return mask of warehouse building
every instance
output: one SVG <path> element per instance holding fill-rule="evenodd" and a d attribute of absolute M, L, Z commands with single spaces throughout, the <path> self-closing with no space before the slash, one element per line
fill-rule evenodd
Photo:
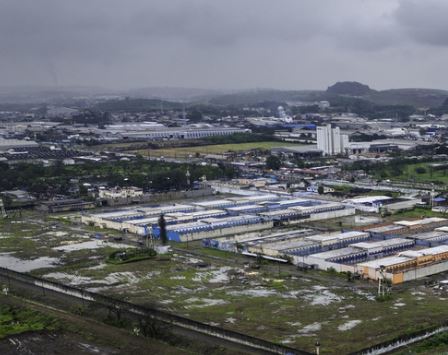
<path fill-rule="evenodd" d="M 208 137 L 232 135 L 238 133 L 251 133 L 250 129 L 227 127 L 209 127 L 199 128 L 191 126 L 184 126 L 186 127 L 172 128 L 168 127 L 162 129 L 158 128 L 154 130 L 147 130 L 143 131 L 139 130 L 126 132 L 118 131 L 115 133 L 123 139 L 131 139 L 135 140 L 139 139 L 156 140 L 168 140 L 199 139 Z"/>
<path fill-rule="evenodd" d="M 158 217 L 163 214 L 167 224 L 171 231 L 172 240 L 189 240 L 207 238 L 211 239 L 232 233 L 244 233 L 256 230 L 262 230 L 273 226 L 340 217 L 354 214 L 355 210 L 340 203 L 300 198 L 294 198 L 290 195 L 280 197 L 273 194 L 260 194 L 258 195 L 205 200 L 187 204 L 176 204 L 157 206 L 141 206 L 96 214 L 82 215 L 82 222 L 104 228 L 108 228 L 132 233 L 140 235 L 147 235 L 157 230 Z M 234 227 L 224 226 L 222 231 L 217 231 L 221 221 L 234 224 Z M 252 217 L 257 219 L 257 223 L 251 223 Z M 182 227 L 180 233 L 174 230 L 178 227 Z M 235 224 L 238 219 L 242 221 L 240 225 Z M 191 227 L 195 232 L 185 231 Z M 246 224 L 247 229 L 242 227 Z"/>
<path fill-rule="evenodd" d="M 430 232 L 408 235 L 407 238 L 415 240 L 416 244 L 418 245 L 430 247 L 436 246 L 442 244 L 448 244 L 448 232 L 440 231 L 436 230 Z M 447 227 L 443 227 L 441 228 L 445 228 Z"/>
<path fill-rule="evenodd" d="M 277 255 L 277 253 L 269 254 L 268 251 L 271 243 L 278 244 L 290 242 L 293 240 L 303 240 L 303 237 L 314 233 L 314 230 L 310 229 L 298 229 L 298 230 L 275 232 L 277 233 L 267 232 L 263 232 L 238 234 L 230 236 L 214 239 L 203 239 L 203 246 L 236 252 L 238 249 L 245 250 L 255 253 L 264 253 L 268 255 Z"/>
<path fill-rule="evenodd" d="M 200 208 L 209 209 L 219 209 L 236 206 L 236 202 L 229 199 L 221 199 L 217 200 L 210 200 L 198 202 L 193 203 L 192 206 L 193 205 Z"/>
<path fill-rule="evenodd" d="M 399 221 L 393 224 L 370 228 L 363 231 L 352 231 L 340 233 L 317 234 L 311 229 L 300 229 L 275 233 L 244 233 L 218 238 L 206 238 L 203 242 L 204 246 L 239 252 L 252 256 L 260 255 L 277 260 L 290 260 L 293 264 L 306 266 L 324 270 L 333 269 L 339 272 L 351 272 L 375 280 L 383 276 L 395 283 L 405 282 L 448 270 L 448 226 L 444 226 L 448 220 L 441 218 L 426 218 L 421 220 L 405 221 Z M 275 210 L 258 215 L 269 216 L 278 216 L 292 212 L 296 207 L 291 207 L 284 210 Z"/>
<path fill-rule="evenodd" d="M 295 198 L 291 199 L 284 199 L 276 201 L 267 202 L 268 205 L 270 210 L 280 209 L 284 209 L 297 206 L 309 207 L 310 206 L 316 206 L 325 203 L 325 201 L 316 200 L 300 198 Z"/>
<path fill-rule="evenodd" d="M 200 220 L 201 219 L 215 217 L 223 217 L 227 215 L 227 212 L 223 210 L 200 210 L 202 211 L 188 212 L 175 212 L 163 214 L 167 225 L 178 224 L 183 224 Z M 121 230 L 125 231 L 142 236 L 151 234 L 153 226 L 158 224 L 158 221 L 161 215 L 156 215 L 148 218 L 127 220 L 121 223 Z"/>
<path fill-rule="evenodd" d="M 363 263 L 357 264 L 357 271 L 367 278 L 377 280 L 383 277 L 390 280 L 393 284 L 397 284 L 425 277 L 431 275 L 443 272 L 448 270 L 448 246 L 443 245 L 419 250 L 412 250 L 400 253 L 396 256 L 378 259 Z"/>
<path fill-rule="evenodd" d="M 266 202 L 271 201 L 277 201 L 281 198 L 277 195 L 273 194 L 263 194 L 259 195 L 256 195 L 240 197 L 233 197 L 228 199 L 228 200 L 235 201 L 237 205 L 242 204 L 254 204 Z"/>
<path fill-rule="evenodd" d="M 225 208 L 225 209 L 230 215 L 249 214 L 257 214 L 262 212 L 266 212 L 268 209 L 268 207 L 261 204 L 252 204 L 250 205 L 242 205 L 231 207 Z"/>
<path fill-rule="evenodd" d="M 138 235 L 143 236 L 151 235 L 152 227 L 153 225 L 157 224 L 160 217 L 150 217 L 148 218 L 142 218 L 123 221 L 120 225 L 120 230 L 134 234 Z M 167 223 L 171 223 L 171 218 L 165 215 L 165 220 Z"/>
<path fill-rule="evenodd" d="M 448 226 L 448 219 L 444 218 L 434 217 L 426 218 L 415 220 L 405 220 L 394 222 L 394 224 L 401 226 L 407 227 L 409 231 L 418 231 L 420 232 L 432 230 L 439 227 Z"/>
<path fill-rule="evenodd" d="M 168 239 L 172 241 L 183 242 L 216 237 L 246 232 L 255 231 L 272 228 L 273 224 L 272 221 L 268 221 L 258 216 L 252 215 L 243 215 L 235 217 L 203 219 L 197 222 L 189 223 L 185 224 L 169 225 L 166 226 Z M 160 237 L 160 230 L 159 226 L 154 225 L 152 231 L 155 237 Z"/>
<path fill-rule="evenodd" d="M 304 242 L 304 237 L 314 234 L 314 230 L 310 229 L 301 229 L 293 231 L 273 234 L 265 237 L 253 240 L 246 241 L 244 244 L 246 250 L 252 253 L 257 253 L 271 256 L 276 257 L 281 256 L 287 254 L 283 251 Z"/>
<path fill-rule="evenodd" d="M 39 147 L 39 144 L 34 141 L 29 140 L 7 139 L 0 137 L 0 152 L 7 152 L 5 151 L 20 149 L 18 150 L 37 148 Z"/>
<path fill-rule="evenodd" d="M 301 239 L 293 240 L 288 243 L 283 243 L 276 246 L 271 246 L 272 249 L 276 249 L 279 255 L 281 254 L 293 257 L 303 257 L 320 253 L 324 253 L 328 251 L 339 250 L 346 247 L 351 244 L 371 239 L 369 233 L 354 231 L 349 231 L 351 232 L 337 233 L 321 234 L 305 236 Z M 304 262 L 305 262 L 305 259 L 299 259 Z"/>
<path fill-rule="evenodd" d="M 310 255 L 305 258 L 304 261 L 319 269 L 327 269 L 329 266 L 335 268 L 335 265 L 329 265 L 329 263 L 352 265 L 370 260 L 384 257 L 412 247 L 415 245 L 415 241 L 399 238 L 392 239 L 374 242 L 362 242 L 351 244 L 347 247 L 328 251 Z"/>
<path fill-rule="evenodd" d="M 351 232 L 338 233 L 334 233 L 326 235 L 324 234 L 316 235 L 305 237 L 305 240 L 307 240 L 318 243 L 322 246 L 323 249 L 327 248 L 328 249 L 333 249 L 342 248 L 350 244 L 354 243 L 368 240 L 370 237 L 368 233 L 355 231 L 349 231 Z"/>
<path fill-rule="evenodd" d="M 380 225 L 377 227 L 371 227 L 364 229 L 364 231 L 370 233 L 373 238 L 382 239 L 394 238 L 400 236 L 404 236 L 432 231 L 441 227 L 448 226 L 448 219 L 444 218 L 434 217 L 429 218 L 425 218 L 416 220 L 404 220 L 395 222 L 392 224 L 384 225 Z"/>
<path fill-rule="evenodd" d="M 415 244 L 415 241 L 411 239 L 396 238 L 384 240 L 371 242 L 362 242 L 349 245 L 356 249 L 362 250 L 366 252 L 367 258 L 375 258 L 382 257 L 388 255 L 395 254 L 406 249 L 412 248 Z"/>
<path fill-rule="evenodd" d="M 177 212 L 191 212 L 195 211 L 195 207 L 193 206 L 181 204 L 173 204 L 173 205 L 142 207 L 135 209 L 125 209 L 102 213 L 85 215 L 81 216 L 82 223 L 86 224 L 90 224 L 98 227 L 119 230 L 124 230 L 127 228 L 122 224 L 127 221 L 128 221 L 160 216 L 162 214 Z"/>
<path fill-rule="evenodd" d="M 265 218 L 273 220 L 275 224 L 281 224 L 285 225 L 290 224 L 294 224 L 312 221 L 323 220 L 347 216 L 356 214 L 354 208 L 345 206 L 339 203 L 331 202 L 326 203 L 317 203 L 313 206 L 294 206 L 284 209 L 280 209 L 276 207 L 272 210 L 265 212 L 259 213 L 259 215 Z"/>
<path fill-rule="evenodd" d="M 344 203 L 355 208 L 359 211 L 365 212 L 378 213 L 380 208 L 383 204 L 392 200 L 392 198 L 388 196 L 368 196 L 364 197 L 358 197 L 344 200 L 343 203 Z"/>
<path fill-rule="evenodd" d="M 384 225 L 381 225 L 381 226 L 364 229 L 364 231 L 369 233 L 372 237 L 372 238 L 379 239 L 384 239 L 395 238 L 405 234 L 409 234 L 408 228 L 403 226 L 392 224 L 388 224 Z"/>

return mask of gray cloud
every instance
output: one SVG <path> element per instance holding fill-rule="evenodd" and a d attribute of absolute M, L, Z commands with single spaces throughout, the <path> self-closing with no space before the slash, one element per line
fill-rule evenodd
<path fill-rule="evenodd" d="M 157 85 L 242 88 L 247 87 L 322 88 L 337 80 L 361 80 L 378 87 L 417 86 L 444 86 L 437 63 L 421 76 L 422 61 L 427 60 L 427 46 L 433 46 L 432 53 L 442 59 L 448 59 L 446 34 L 447 26 L 442 17 L 448 8 L 445 0 L 381 0 L 150 0 L 0 0 L 0 75 L 3 84 L 23 84 L 100 85 L 118 88 Z"/>
<path fill-rule="evenodd" d="M 422 1 L 409 0 L 401 2 L 400 6 L 395 13 L 398 24 L 404 29 L 411 39 L 424 44 L 444 46 L 448 46 L 448 23 L 446 16 L 448 13 L 448 2 L 444 0 L 428 0 Z"/>

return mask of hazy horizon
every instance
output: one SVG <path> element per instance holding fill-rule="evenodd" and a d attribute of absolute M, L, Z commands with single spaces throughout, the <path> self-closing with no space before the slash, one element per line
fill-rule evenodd
<path fill-rule="evenodd" d="M 48 0 L 26 0 L 20 1 L 0 0 L 0 74 L 3 86 L 97 87 L 114 90 L 122 90 L 151 87 L 184 88 L 227 90 L 275 89 L 280 90 L 323 90 L 337 81 L 358 81 L 378 90 L 394 88 L 423 88 L 448 89 L 444 68 L 448 58 L 448 24 L 443 17 L 448 10 L 448 2 L 441 0 L 418 1 L 414 0 L 283 0 L 276 2 L 265 0 L 219 0 L 211 2 L 204 0 L 132 0 L 125 2 L 114 0 L 68 1 Z"/>

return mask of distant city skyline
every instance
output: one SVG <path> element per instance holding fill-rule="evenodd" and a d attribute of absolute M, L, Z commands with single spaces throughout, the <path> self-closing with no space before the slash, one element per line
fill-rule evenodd
<path fill-rule="evenodd" d="M 125 2 L 116 0 L 67 1 L 49 0 L 0 0 L 0 74 L 2 86 L 42 85 L 47 86 L 92 86 L 113 89 L 124 89 L 144 87 L 176 87 L 218 89 L 244 89 L 259 88 L 324 90 L 336 81 L 359 81 L 379 90 L 404 87 L 448 89 L 448 73 L 444 70 L 448 59 L 448 23 L 444 18 L 448 10 L 448 2 L 443 0 L 282 0 L 278 1 L 260 0 L 130 0 Z"/>

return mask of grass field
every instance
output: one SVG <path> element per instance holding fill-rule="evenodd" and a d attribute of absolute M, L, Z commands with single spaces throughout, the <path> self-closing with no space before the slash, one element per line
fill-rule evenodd
<path fill-rule="evenodd" d="M 446 218 L 447 216 L 446 214 L 435 212 L 428 208 L 423 208 L 417 207 L 413 209 L 408 211 L 403 211 L 392 215 L 387 218 L 389 220 L 397 220 L 409 218 L 413 219 L 422 218 L 435 217 L 439 217 Z"/>
<path fill-rule="evenodd" d="M 448 354 L 448 333 L 442 333 L 434 336 L 423 341 L 406 347 L 402 349 L 396 353 L 397 355 L 414 354 Z"/>
<path fill-rule="evenodd" d="M 95 145 L 87 147 L 81 146 L 78 148 L 88 149 L 97 152 L 110 150 L 112 151 L 118 149 L 118 150 L 123 149 L 128 150 L 132 149 L 136 149 L 139 145 L 140 147 L 145 143 L 139 142 L 130 142 L 128 143 L 115 143 L 103 144 Z"/>
<path fill-rule="evenodd" d="M 262 142 L 255 142 L 247 143 L 229 144 L 207 145 L 203 146 L 185 147 L 161 149 L 157 149 L 137 150 L 137 152 L 145 156 L 179 158 L 184 158 L 198 154 L 222 154 L 228 152 L 238 152 L 256 149 L 267 150 L 278 147 L 291 146 L 297 146 L 297 144 L 287 143 L 288 142 L 267 141 Z"/>
<path fill-rule="evenodd" d="M 323 353 L 347 353 L 397 336 L 414 332 L 446 320 L 448 316 L 446 291 L 424 286 L 424 281 L 393 288 L 393 299 L 383 302 L 375 301 L 376 283 L 363 281 L 348 282 L 344 276 L 324 272 L 300 271 L 292 266 L 284 265 L 263 264 L 260 269 L 247 268 L 244 263 L 254 261 L 233 254 L 202 248 L 199 243 L 190 243 L 187 252 L 178 250 L 162 260 L 156 258 L 120 265 L 106 264 L 106 259 L 113 249 L 99 246 L 89 249 L 82 249 L 73 247 L 89 241 L 90 230 L 84 226 L 72 226 L 62 223 L 55 229 L 34 223 L 37 217 L 28 212 L 22 219 L 2 221 L 0 225 L 0 258 L 18 258 L 27 263 L 39 257 L 52 258 L 56 263 L 39 265 L 30 270 L 35 275 L 145 305 L 153 305 L 190 318 L 305 350 L 313 351 L 316 338 L 320 340 Z M 68 245 L 72 248 L 62 253 L 53 248 Z M 447 276 L 440 275 L 441 280 Z"/>
<path fill-rule="evenodd" d="M 57 322 L 53 319 L 41 313 L 35 312 L 25 308 L 10 307 L 9 305 L 0 304 L 0 339 L 7 337 L 7 336 L 19 334 L 32 331 L 55 330 L 57 326 Z"/>
<path fill-rule="evenodd" d="M 448 168 L 435 169 L 434 167 L 431 167 L 431 163 L 417 163 L 413 164 L 409 164 L 405 165 L 401 174 L 397 176 L 390 175 L 393 180 L 401 180 L 412 181 L 417 183 L 436 182 L 434 183 L 448 184 Z"/>

